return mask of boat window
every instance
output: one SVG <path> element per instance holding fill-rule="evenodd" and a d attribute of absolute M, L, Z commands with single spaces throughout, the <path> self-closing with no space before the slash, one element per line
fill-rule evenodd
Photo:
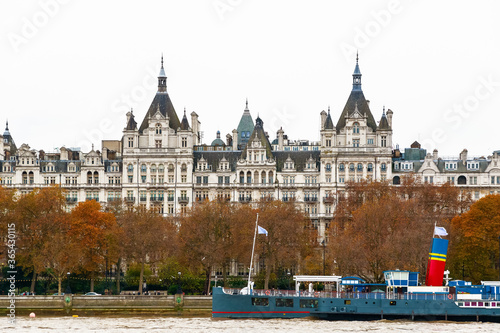
<path fill-rule="evenodd" d="M 344 304 L 346 305 L 350 305 L 351 304 L 351 300 L 344 300 Z"/>
<path fill-rule="evenodd" d="M 478 306 L 483 306 L 483 302 L 478 302 Z"/>
<path fill-rule="evenodd" d="M 487 307 L 491 306 L 490 305 L 489 302 L 486 302 L 485 305 Z"/>
<path fill-rule="evenodd" d="M 301 299 L 300 302 L 300 308 L 318 308 L 318 300 L 312 299 L 311 300 L 307 299 Z"/>
<path fill-rule="evenodd" d="M 287 298 L 276 298 L 276 307 L 293 307 L 293 299 Z"/>
<path fill-rule="evenodd" d="M 396 301 L 390 301 L 390 305 L 393 306 L 397 305 L 396 304 Z"/>
<path fill-rule="evenodd" d="M 252 305 L 257 306 L 268 306 L 269 304 L 269 299 L 267 298 L 252 298 Z"/>

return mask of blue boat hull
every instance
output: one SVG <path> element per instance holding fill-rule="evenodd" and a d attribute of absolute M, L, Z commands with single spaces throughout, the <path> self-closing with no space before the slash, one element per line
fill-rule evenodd
<path fill-rule="evenodd" d="M 315 297 L 319 294 L 309 296 L 269 295 L 251 295 L 231 294 L 225 293 L 221 287 L 213 289 L 212 317 L 217 318 L 301 318 L 310 317 L 328 320 L 370 320 L 393 319 L 428 320 L 479 321 L 487 321 L 500 322 L 500 307 L 491 308 L 481 307 L 463 307 L 463 302 L 454 300 L 454 296 L 444 295 L 435 295 L 433 299 L 418 299 L 425 297 L 416 297 L 417 299 L 402 299 L 399 296 L 393 299 L 387 299 L 384 294 L 363 295 L 360 299 L 358 294 L 351 297 Z"/>

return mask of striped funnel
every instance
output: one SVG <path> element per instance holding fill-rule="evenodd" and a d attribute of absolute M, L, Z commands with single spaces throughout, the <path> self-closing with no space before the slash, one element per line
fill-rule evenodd
<path fill-rule="evenodd" d="M 448 240 L 444 239 L 437 238 L 433 238 L 431 249 L 429 254 L 427 271 L 426 278 L 426 286 L 442 286 L 447 254 Z"/>

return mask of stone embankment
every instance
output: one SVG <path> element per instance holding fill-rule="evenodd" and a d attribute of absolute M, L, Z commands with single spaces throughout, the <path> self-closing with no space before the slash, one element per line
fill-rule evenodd
<path fill-rule="evenodd" d="M 20 315 L 33 312 L 37 314 L 70 315 L 100 315 L 123 314 L 159 314 L 184 315 L 188 316 L 193 315 L 211 315 L 212 301 L 212 296 L 195 296 L 178 294 L 176 295 L 146 295 L 86 296 L 80 295 L 44 296 L 15 296 L 15 306 L 16 314 Z M 8 313 L 11 299 L 6 296 L 0 296 L 0 313 Z"/>

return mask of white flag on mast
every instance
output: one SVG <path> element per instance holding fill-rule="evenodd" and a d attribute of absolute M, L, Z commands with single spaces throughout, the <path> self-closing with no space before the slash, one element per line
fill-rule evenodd
<path fill-rule="evenodd" d="M 265 234 L 266 236 L 268 235 L 268 231 L 260 226 L 258 226 L 258 234 Z"/>
<path fill-rule="evenodd" d="M 445 228 L 443 227 L 439 227 L 435 226 L 434 231 L 434 235 L 441 236 L 447 236 L 448 234 Z"/>

